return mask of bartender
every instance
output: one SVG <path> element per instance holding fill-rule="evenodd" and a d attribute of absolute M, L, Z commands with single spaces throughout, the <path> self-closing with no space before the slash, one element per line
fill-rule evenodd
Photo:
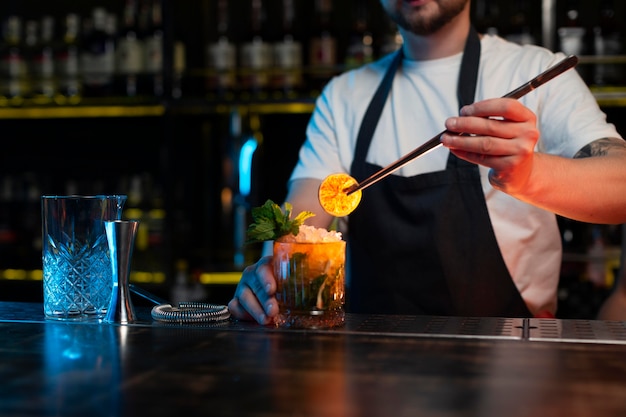
<path fill-rule="evenodd" d="M 323 211 L 316 196 L 319 185 L 330 174 L 345 171 L 360 181 L 416 148 L 445 127 L 449 132 L 441 136 L 442 146 L 416 160 L 365 190 L 359 207 L 345 219 L 349 252 L 346 300 L 349 312 L 471 316 L 550 317 L 556 313 L 562 247 L 555 214 L 588 223 L 626 223 L 626 142 L 609 122 L 577 71 L 568 71 L 519 100 L 499 98 L 563 59 L 564 55 L 536 46 L 520 46 L 494 35 L 478 34 L 470 22 L 470 0 L 380 0 L 385 11 L 398 26 L 404 42 L 400 50 L 331 79 L 317 100 L 297 162 L 289 181 L 286 200 L 293 205 L 293 212 L 311 211 L 317 214 L 306 222 L 317 227 L 330 227 L 333 217 Z M 268 255 L 245 269 L 229 306 L 232 316 L 268 325 L 277 314 L 276 285 Z"/>

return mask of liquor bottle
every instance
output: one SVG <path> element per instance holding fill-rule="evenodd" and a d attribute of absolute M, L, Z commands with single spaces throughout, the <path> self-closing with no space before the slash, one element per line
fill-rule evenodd
<path fill-rule="evenodd" d="M 138 36 L 137 17 L 138 8 L 136 0 L 126 0 L 123 13 L 123 26 L 119 37 L 117 41 L 116 60 L 116 67 L 118 86 L 117 90 L 121 95 L 132 97 L 138 95 L 138 78 L 144 68 L 144 51 L 143 44 Z"/>
<path fill-rule="evenodd" d="M 403 39 L 398 29 L 397 24 L 390 19 L 387 19 L 386 24 L 386 29 L 383 34 L 381 38 L 381 42 L 379 46 L 378 57 L 382 57 L 383 56 L 391 53 L 397 50 L 401 47 L 403 43 Z"/>
<path fill-rule="evenodd" d="M 180 40 L 175 40 L 173 46 L 172 84 L 171 89 L 171 94 L 172 98 L 178 99 L 182 97 L 183 93 L 183 87 L 185 72 L 187 67 L 186 46 L 184 42 Z"/>
<path fill-rule="evenodd" d="M 246 98 L 250 96 L 261 99 L 266 97 L 269 85 L 269 75 L 272 64 L 272 49 L 270 43 L 263 37 L 263 28 L 265 20 L 265 13 L 262 0 L 251 0 L 250 30 L 250 34 L 247 41 L 241 46 L 240 57 L 240 64 L 242 92 L 243 97 Z"/>
<path fill-rule="evenodd" d="M 560 44 L 560 50 L 566 54 L 581 55 L 584 50 L 584 40 L 586 29 L 581 25 L 580 17 L 579 4 L 577 0 L 568 0 L 566 6 L 566 10 L 564 22 L 562 26 L 558 28 L 558 33 Z"/>
<path fill-rule="evenodd" d="M 232 234 L 233 264 L 236 270 L 243 269 L 245 262 L 245 239 L 248 205 L 246 199 L 251 190 L 250 173 L 252 152 L 248 152 L 245 158 L 241 151 L 246 140 L 246 133 L 244 133 L 244 122 L 239 111 L 230 112 L 229 134 L 225 146 L 225 152 L 223 159 L 224 187 L 221 194 L 228 197 L 228 201 L 223 199 L 223 212 L 232 216 L 226 220 Z"/>
<path fill-rule="evenodd" d="M 81 58 L 81 63 L 83 79 L 84 83 L 83 87 L 85 96 L 95 97 L 110 96 L 113 89 L 113 80 L 115 68 L 115 38 L 111 35 L 112 27 L 110 18 L 105 8 L 97 7 L 92 10 L 92 20 L 85 19 Z"/>
<path fill-rule="evenodd" d="M 57 88 L 55 80 L 54 37 L 55 39 L 55 21 L 53 16 L 43 16 L 40 23 L 40 27 L 41 33 L 37 51 L 35 56 L 34 69 L 35 78 L 34 89 L 35 96 L 47 101 L 53 99 L 57 92 Z"/>
<path fill-rule="evenodd" d="M 115 95 L 115 85 L 116 67 L 117 63 L 116 60 L 117 56 L 116 51 L 117 51 L 118 29 L 118 22 L 116 14 L 107 12 L 106 14 L 104 30 L 110 44 L 112 47 L 112 52 L 111 56 L 110 67 L 105 70 L 109 74 L 110 84 L 106 95 Z"/>
<path fill-rule="evenodd" d="M 477 31 L 481 33 L 492 35 L 498 35 L 499 33 L 498 25 L 500 20 L 500 12 L 498 2 L 494 2 L 489 0 L 477 0 L 475 3 L 475 19 L 474 19 Z"/>
<path fill-rule="evenodd" d="M 235 92 L 237 63 L 236 60 L 236 47 L 230 35 L 229 9 L 227 0 L 218 0 L 216 6 L 216 35 L 208 45 L 206 52 L 206 64 L 207 68 L 206 87 L 209 99 L 219 99 L 230 100 L 234 99 Z"/>
<path fill-rule="evenodd" d="M 61 44 L 55 55 L 55 71 L 58 78 L 59 88 L 59 94 L 72 102 L 78 101 L 82 93 L 82 84 L 80 78 L 80 47 L 79 43 L 80 23 L 80 16 L 74 13 L 70 13 L 65 16 L 64 23 L 64 29 Z"/>
<path fill-rule="evenodd" d="M 532 44 L 536 44 L 535 37 L 532 35 L 529 23 L 527 17 L 529 14 L 529 3 L 525 0 L 517 0 L 514 6 L 514 10 L 510 19 L 510 28 L 509 32 L 506 36 L 507 40 L 523 45 Z"/>
<path fill-rule="evenodd" d="M 22 174 L 21 181 L 21 200 L 19 206 L 19 235 L 17 244 L 20 260 L 20 267 L 30 271 L 41 268 L 42 239 L 41 228 L 41 179 L 35 174 L 31 172 Z"/>
<path fill-rule="evenodd" d="M 147 172 L 142 174 L 143 204 L 143 220 L 144 232 L 147 236 L 146 261 L 146 266 L 147 270 L 151 275 L 153 282 L 161 282 L 165 281 L 165 272 L 168 268 L 167 266 L 168 258 L 166 249 L 165 228 L 167 213 L 164 205 L 162 189 L 153 174 Z"/>
<path fill-rule="evenodd" d="M 283 0 L 282 31 L 283 29 L 282 38 L 273 45 L 273 56 L 274 70 L 272 80 L 272 86 L 274 90 L 279 96 L 283 95 L 287 97 L 292 98 L 296 96 L 302 85 L 302 66 L 303 62 L 302 53 L 302 44 L 296 38 L 294 32 L 294 25 L 296 20 L 294 0 Z"/>
<path fill-rule="evenodd" d="M 145 59 L 145 69 L 148 94 L 157 97 L 161 97 L 165 94 L 164 85 L 164 63 L 163 58 L 164 38 L 162 8 L 161 0 L 145 0 L 144 7 L 147 9 L 141 13 L 147 12 L 147 32 L 143 38 Z"/>
<path fill-rule="evenodd" d="M 176 269 L 175 280 L 171 290 L 171 300 L 173 305 L 177 305 L 182 302 L 204 302 L 207 295 L 207 291 L 195 276 L 190 275 L 188 262 L 183 259 L 176 260 Z"/>
<path fill-rule="evenodd" d="M 15 101 L 19 101 L 23 99 L 24 87 L 26 71 L 26 67 L 22 42 L 22 20 L 20 16 L 12 15 L 5 20 L 3 42 L 0 51 L 0 79 L 1 85 L 0 92 L 0 96 Z"/>
<path fill-rule="evenodd" d="M 588 261 L 587 261 L 585 274 L 588 280 L 597 287 L 607 287 L 607 273 L 608 269 L 606 266 L 606 245 L 602 228 L 600 225 L 593 225 L 591 231 L 591 242 L 587 250 Z"/>
<path fill-rule="evenodd" d="M 246 238 L 246 229 L 250 219 L 250 208 L 256 205 L 258 190 L 258 182 L 259 163 L 262 158 L 263 148 L 263 136 L 259 114 L 250 114 L 244 122 L 234 111 L 231 115 L 231 145 L 232 158 L 236 172 L 234 176 L 235 181 L 232 212 L 233 216 L 233 231 L 234 267 L 238 270 L 242 269 L 249 260 L 251 253 L 245 242 Z"/>
<path fill-rule="evenodd" d="M 18 180 L 16 174 L 10 175 L 3 175 L 0 186 L 0 269 L 16 268 L 18 266 L 15 261 L 19 261 L 19 256 L 18 245 L 20 234 L 19 225 L 16 219 L 19 218 L 21 205 L 17 198 L 16 187 Z"/>
<path fill-rule="evenodd" d="M 356 14 L 354 21 L 354 25 L 347 48 L 344 62 L 347 69 L 355 68 L 373 61 L 374 57 L 373 46 L 373 37 L 372 33 L 369 29 L 367 19 L 367 10 L 366 5 L 362 3 L 358 3 L 355 10 Z"/>
<path fill-rule="evenodd" d="M 145 272 L 149 270 L 149 255 L 148 251 L 149 245 L 149 231 L 146 220 L 147 208 L 145 194 L 146 191 L 144 178 L 141 175 L 137 174 L 131 177 L 129 181 L 127 194 L 128 198 L 123 211 L 123 219 L 138 220 L 140 222 L 135 239 L 135 245 L 133 255 L 133 270 L 138 271 Z"/>
<path fill-rule="evenodd" d="M 312 89 L 311 94 L 317 95 L 329 79 L 336 73 L 337 57 L 337 40 L 332 30 L 331 20 L 333 8 L 331 0 L 316 0 L 315 7 L 316 31 L 310 40 L 309 51 L 309 55 L 310 85 Z"/>
<path fill-rule="evenodd" d="M 597 85 L 619 85 L 623 83 L 624 78 L 621 74 L 621 70 L 620 65 L 610 62 L 611 56 L 621 55 L 622 51 L 622 36 L 614 7 L 614 2 L 611 0 L 603 0 L 601 4 L 598 24 L 593 28 L 594 36 L 594 44 L 593 53 L 598 57 L 609 62 L 600 62 L 594 66 L 593 83 Z"/>
<path fill-rule="evenodd" d="M 165 229 L 166 211 L 164 205 L 164 201 L 160 185 L 155 182 L 151 176 L 149 179 L 150 188 L 149 192 L 150 196 L 150 204 L 146 216 L 146 220 L 148 228 L 148 244 L 150 249 L 153 254 L 157 255 L 157 259 L 161 260 L 160 264 L 164 261 Z"/>
<path fill-rule="evenodd" d="M 564 20 L 562 26 L 558 28 L 559 46 L 560 50 L 567 55 L 581 55 L 586 52 L 585 43 L 587 30 L 583 26 L 580 19 L 580 12 L 578 0 L 568 0 L 566 4 Z M 588 67 L 579 65 L 576 69 L 584 80 L 588 82 L 590 77 Z"/>
<path fill-rule="evenodd" d="M 24 26 L 23 59 L 25 69 L 24 82 L 22 85 L 22 95 L 27 98 L 32 98 L 35 92 L 35 86 L 39 81 L 39 76 L 37 66 L 37 59 L 39 44 L 39 23 L 35 20 L 30 19 L 25 21 Z"/>
<path fill-rule="evenodd" d="M 182 259 L 176 260 L 176 268 L 175 279 L 171 289 L 171 293 L 170 298 L 173 306 L 178 306 L 182 302 L 192 302 L 192 292 L 188 270 L 188 262 Z"/>

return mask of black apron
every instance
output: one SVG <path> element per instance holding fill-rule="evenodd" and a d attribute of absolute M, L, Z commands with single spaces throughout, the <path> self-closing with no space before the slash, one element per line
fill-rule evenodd
<path fill-rule="evenodd" d="M 349 277 L 346 298 L 348 311 L 357 313 L 416 314 L 486 317 L 532 317 L 514 283 L 502 257 L 493 231 L 480 181 L 478 166 L 449 154 L 446 170 L 409 177 L 391 175 L 365 190 L 361 203 L 349 218 L 348 246 L 349 250 Z M 400 49 L 389 67 L 365 114 L 358 136 L 351 174 L 360 182 L 382 168 L 364 161 L 394 77 L 404 58 Z M 474 101 L 480 56 L 480 41 L 475 29 L 471 28 L 464 51 L 457 90 L 460 107 Z"/>

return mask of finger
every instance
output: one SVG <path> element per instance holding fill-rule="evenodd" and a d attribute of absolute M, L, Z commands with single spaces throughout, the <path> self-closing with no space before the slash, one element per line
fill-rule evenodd
<path fill-rule="evenodd" d="M 267 256 L 262 258 L 256 265 L 255 272 L 256 279 L 254 282 L 258 283 L 258 288 L 256 288 L 255 293 L 260 300 L 266 316 L 272 318 L 278 315 L 279 310 L 277 301 L 275 297 L 277 288 L 273 271 L 272 256 Z"/>
<path fill-rule="evenodd" d="M 243 283 L 243 284 L 238 285 L 235 296 L 228 305 L 233 307 L 232 313 L 236 318 L 244 320 L 255 320 L 260 324 L 268 324 L 271 320 L 267 315 L 263 304 L 252 290 L 247 284 Z"/>
<path fill-rule="evenodd" d="M 272 256 L 267 256 L 260 259 L 255 265 L 251 266 L 247 275 L 245 275 L 252 278 L 247 281 L 248 284 L 257 295 L 264 298 L 268 298 L 274 295 L 276 290 L 276 284 L 271 267 Z"/>
<path fill-rule="evenodd" d="M 514 150 L 510 140 L 505 140 L 496 138 L 489 136 L 469 136 L 446 133 L 441 138 L 442 144 L 451 150 L 472 154 L 481 155 L 482 159 L 491 156 L 506 156 L 511 155 Z"/>
<path fill-rule="evenodd" d="M 231 315 L 235 318 L 241 320 L 249 321 L 253 321 L 256 319 L 249 313 L 243 308 L 239 302 L 239 298 L 233 298 L 228 304 L 228 308 Z"/>
<path fill-rule="evenodd" d="M 507 139 L 511 139 L 517 136 L 521 128 L 521 123 L 502 119 L 478 117 L 471 117 L 466 116 L 462 117 L 451 117 L 446 120 L 445 125 L 447 130 L 451 132 L 463 133 L 465 137 L 480 136 L 488 136 Z"/>
<path fill-rule="evenodd" d="M 461 116 L 470 116 L 486 118 L 504 119 L 516 122 L 523 122 L 528 120 L 532 120 L 536 117 L 533 112 L 517 100 L 508 98 L 494 98 L 480 101 L 463 107 L 460 111 Z"/>
<path fill-rule="evenodd" d="M 479 153 L 467 152 L 459 150 L 455 150 L 451 149 L 451 152 L 455 154 L 456 156 L 469 162 L 487 167 L 496 169 L 500 168 L 503 163 L 502 161 L 503 157 L 499 156 L 491 156 Z"/>
<path fill-rule="evenodd" d="M 248 319 L 253 319 L 262 324 L 269 324 L 272 318 L 278 314 L 278 309 L 276 300 L 274 296 L 276 288 L 272 272 L 270 266 L 271 257 L 265 257 L 255 264 L 247 267 L 244 271 L 241 279 L 236 289 L 234 299 L 228 304 L 233 306 L 232 314 L 236 317 L 243 320 Z"/>

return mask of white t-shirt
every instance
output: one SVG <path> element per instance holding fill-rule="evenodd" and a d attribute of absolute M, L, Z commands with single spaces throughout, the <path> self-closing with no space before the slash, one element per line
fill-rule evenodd
<path fill-rule="evenodd" d="M 387 166 L 443 130 L 445 119 L 458 113 L 456 89 L 462 54 L 424 62 L 404 59 L 401 69 L 396 75 L 368 152 L 367 162 L 381 166 Z M 556 297 L 562 254 L 560 235 L 554 214 L 524 203 L 491 187 L 488 180 L 488 169 L 481 166 L 480 173 L 488 209 L 502 255 L 517 287 L 532 313 L 556 310 Z M 291 176 L 291 180 L 302 178 L 324 179 L 329 174 L 339 172 L 349 173 L 357 136 L 363 116 L 391 60 L 391 54 L 375 62 L 337 76 L 329 82 L 319 98 L 307 129 L 307 138 L 299 153 L 299 160 Z M 607 122 L 595 99 L 575 70 L 570 70 L 521 98 L 521 102 L 536 114 L 540 135 L 536 151 L 571 157 L 589 142 L 604 137 L 620 137 L 613 125 Z M 535 46 L 521 46 L 487 34 L 481 38 L 481 53 L 476 100 L 500 97 L 520 86 L 559 61 L 566 56 Z M 411 176 L 445 169 L 449 150 L 440 147 L 396 171 L 395 175 Z"/>

